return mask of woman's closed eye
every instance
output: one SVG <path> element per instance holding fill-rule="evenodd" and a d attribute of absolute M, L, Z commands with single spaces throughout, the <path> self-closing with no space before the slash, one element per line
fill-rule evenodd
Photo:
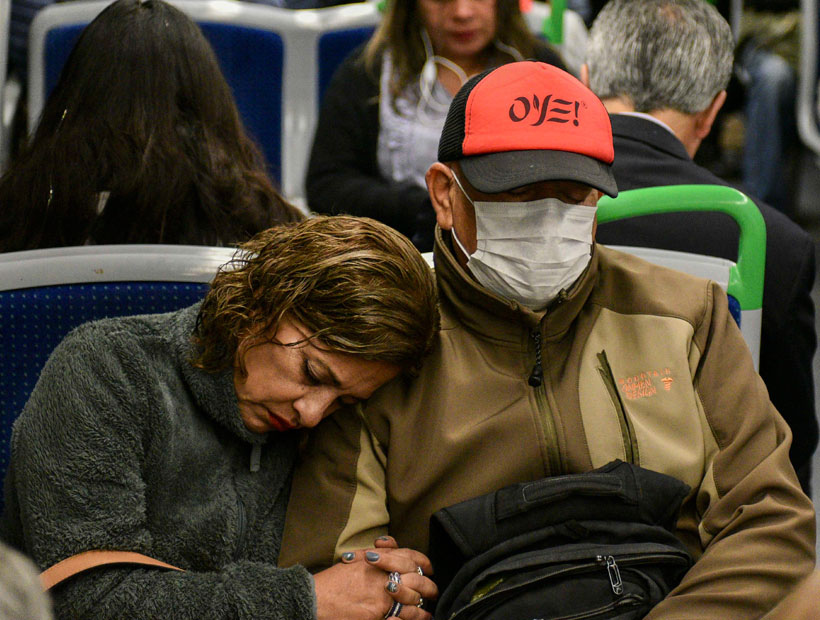
<path fill-rule="evenodd" d="M 323 383 L 322 379 L 317 375 L 311 367 L 309 358 L 305 358 L 303 362 L 303 366 L 302 368 L 304 377 L 306 382 L 310 385 L 317 386 Z"/>

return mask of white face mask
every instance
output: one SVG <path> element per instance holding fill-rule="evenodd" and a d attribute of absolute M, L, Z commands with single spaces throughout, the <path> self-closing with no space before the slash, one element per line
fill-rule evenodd
<path fill-rule="evenodd" d="M 592 206 L 568 204 L 554 198 L 525 202 L 473 202 L 464 190 L 454 172 L 454 179 L 464 195 L 475 208 L 477 248 L 473 254 L 467 253 L 453 229 L 453 239 L 468 258 L 467 266 L 478 282 L 488 289 L 536 311 L 544 309 L 562 290 L 570 287 L 586 268 L 591 258 L 592 230 L 597 208 Z"/>

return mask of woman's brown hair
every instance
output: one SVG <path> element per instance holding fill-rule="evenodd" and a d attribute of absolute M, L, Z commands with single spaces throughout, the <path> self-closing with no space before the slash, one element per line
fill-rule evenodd
<path fill-rule="evenodd" d="M 193 362 L 195 366 L 214 373 L 234 366 L 238 344 L 249 338 L 253 341 L 271 341 L 280 320 L 286 316 L 304 325 L 316 340 L 333 351 L 396 364 L 409 374 L 415 373 L 432 344 L 439 323 L 434 276 L 430 268 L 409 240 L 393 229 L 375 220 L 350 216 L 318 216 L 297 224 L 276 227 L 263 232 L 241 246 L 236 258 L 218 273 L 201 307 L 194 338 L 200 349 Z"/>

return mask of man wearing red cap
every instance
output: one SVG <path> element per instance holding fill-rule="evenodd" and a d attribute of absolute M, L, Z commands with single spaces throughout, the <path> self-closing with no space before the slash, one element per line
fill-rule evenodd
<path fill-rule="evenodd" d="M 718 284 L 664 269 L 595 244 L 595 206 L 602 193 L 617 194 L 611 171 L 613 153 L 610 120 L 602 103 L 573 76 L 542 63 L 525 62 L 506 65 L 472 78 L 453 99 L 439 146 L 439 159 L 426 176 L 437 219 L 435 262 L 443 315 L 439 341 L 416 378 L 392 381 L 355 410 L 330 417 L 311 438 L 295 476 L 280 562 L 322 567 L 344 550 L 370 545 L 375 537 L 388 531 L 401 545 L 427 552 L 429 518 L 437 509 L 520 482 L 592 470 L 617 458 L 677 477 L 692 488 L 682 507 L 676 532 L 698 560 L 679 586 L 649 614 L 649 618 L 758 619 L 814 568 L 814 510 L 800 488 L 788 458 L 790 430 L 773 408 Z"/>

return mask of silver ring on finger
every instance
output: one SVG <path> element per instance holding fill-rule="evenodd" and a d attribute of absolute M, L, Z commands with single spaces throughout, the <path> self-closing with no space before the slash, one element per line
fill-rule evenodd
<path fill-rule="evenodd" d="M 424 601 L 423 597 L 420 596 L 419 599 L 419 603 L 418 601 L 417 607 L 422 608 Z"/>
<path fill-rule="evenodd" d="M 388 575 L 388 581 L 386 585 L 386 590 L 392 594 L 393 593 L 397 592 L 401 583 L 401 578 L 400 573 L 396 572 L 390 572 Z"/>
<path fill-rule="evenodd" d="M 395 617 L 399 617 L 399 615 L 403 607 L 401 603 L 394 601 L 388 611 L 384 617 L 385 618 Z"/>
<path fill-rule="evenodd" d="M 419 575 L 424 576 L 424 573 L 421 567 L 419 566 L 418 565 L 416 570 Z"/>

